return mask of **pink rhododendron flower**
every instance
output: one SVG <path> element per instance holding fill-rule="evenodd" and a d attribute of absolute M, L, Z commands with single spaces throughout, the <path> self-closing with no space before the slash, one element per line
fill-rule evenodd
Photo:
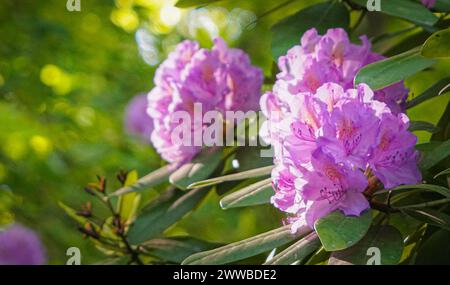
<path fill-rule="evenodd" d="M 375 99 L 375 94 L 366 84 L 359 84 L 356 89 L 345 89 L 335 83 L 325 83 L 313 92 L 305 91 L 286 96 L 286 90 L 266 93 L 261 101 L 263 111 L 269 115 L 265 135 L 271 142 L 275 152 L 274 157 L 275 168 L 272 173 L 273 186 L 275 194 L 270 201 L 278 208 L 292 215 L 288 221 L 292 223 L 292 232 L 305 224 L 313 227 L 315 221 L 335 210 L 340 210 L 347 215 L 359 215 L 370 206 L 363 194 L 368 185 L 368 178 L 363 174 L 371 171 L 388 188 L 403 184 L 417 183 L 422 179 L 416 162 L 417 153 L 414 149 L 416 137 L 408 131 L 409 123 L 405 114 L 396 114 L 384 103 Z"/>
<path fill-rule="evenodd" d="M 146 141 L 150 141 L 150 136 L 153 130 L 153 121 L 147 113 L 147 94 L 141 94 L 134 97 L 129 103 L 126 108 L 125 115 L 125 127 L 128 132 L 137 135 L 141 137 Z"/>
<path fill-rule="evenodd" d="M 310 92 L 315 93 L 317 89 L 325 83 L 330 82 L 337 83 L 344 89 L 353 88 L 354 79 L 359 70 L 366 65 L 383 59 L 384 57 L 378 54 L 371 52 L 371 45 L 367 38 L 363 35 L 360 39 L 362 43 L 361 45 L 352 44 L 349 40 L 347 33 L 342 28 L 329 29 L 326 34 L 322 36 L 317 33 L 316 29 L 313 28 L 304 33 L 301 39 L 301 45 L 297 45 L 291 48 L 285 56 L 281 56 L 278 60 L 280 72 L 277 76 L 277 80 L 273 90 L 277 98 L 282 103 L 287 101 L 289 97 L 301 92 Z M 391 109 L 395 113 L 401 112 L 404 108 L 404 104 L 407 98 L 408 90 L 404 87 L 403 83 L 396 83 L 396 84 L 375 92 L 375 99 L 386 103 Z"/>
<path fill-rule="evenodd" d="M 244 112 L 258 109 L 263 76 L 262 71 L 252 65 L 247 54 L 241 50 L 228 48 L 223 40 L 215 39 L 213 48 L 209 50 L 200 48 L 197 43 L 189 41 L 181 42 L 161 65 L 156 72 L 154 81 L 156 85 L 148 95 L 148 113 L 153 120 L 154 130 L 151 136 L 151 140 L 154 146 L 164 159 L 172 163 L 181 163 L 189 160 L 199 152 L 201 148 L 193 143 L 188 145 L 172 141 L 172 132 L 179 124 L 179 120 L 174 113 L 178 111 L 185 111 L 193 117 L 195 103 L 201 103 L 203 114 L 211 110 L 222 112 L 239 110 Z M 206 127 L 202 122 L 192 122 L 189 132 L 193 133 Z"/>
<path fill-rule="evenodd" d="M 38 236 L 32 230 L 19 225 L 14 225 L 0 231 L 0 265 L 41 265 L 46 263 L 46 256 L 44 248 Z"/>
<path fill-rule="evenodd" d="M 436 2 L 436 0 L 421 0 L 422 4 L 426 6 L 428 8 L 433 8 Z"/>

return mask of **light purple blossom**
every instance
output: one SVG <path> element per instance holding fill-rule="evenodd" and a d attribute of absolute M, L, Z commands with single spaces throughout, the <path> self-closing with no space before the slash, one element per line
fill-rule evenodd
<path fill-rule="evenodd" d="M 283 102 L 288 97 L 303 92 L 308 92 L 315 93 L 319 87 L 328 82 L 338 83 L 345 90 L 353 87 L 354 78 L 360 69 L 368 64 L 384 59 L 381 55 L 371 52 L 371 45 L 366 36 L 360 37 L 361 45 L 352 44 L 349 40 L 347 33 L 342 28 L 329 29 L 326 34 L 322 36 L 318 34 L 316 29 L 313 28 L 304 33 L 301 39 L 301 45 L 297 45 L 291 48 L 285 56 L 281 56 L 278 60 L 278 65 L 280 70 L 274 88 L 275 95 Z M 404 104 L 407 98 L 408 91 L 401 82 L 375 92 L 374 98 L 385 103 L 396 113 L 401 112 L 404 108 Z"/>
<path fill-rule="evenodd" d="M 422 4 L 426 6 L 428 8 L 433 8 L 436 2 L 436 0 L 421 0 Z"/>
<path fill-rule="evenodd" d="M 139 136 L 149 143 L 151 134 L 153 130 L 153 121 L 147 113 L 147 94 L 141 94 L 134 97 L 129 103 L 126 108 L 125 115 L 125 127 L 128 132 Z"/>
<path fill-rule="evenodd" d="M 325 83 L 313 92 L 303 91 L 286 97 L 286 89 L 277 89 L 264 95 L 261 101 L 263 112 L 269 116 L 263 135 L 273 145 L 275 167 L 272 173 L 273 186 L 275 194 L 270 201 L 279 209 L 292 215 L 288 220 L 292 225 L 292 232 L 306 224 L 312 228 L 316 220 L 335 210 L 340 210 L 347 215 L 359 215 L 370 206 L 363 193 L 368 186 L 368 178 L 363 174 L 371 171 L 388 189 L 402 184 L 412 184 L 420 181 L 421 177 L 417 164 L 417 153 L 414 149 L 416 137 L 408 131 L 409 123 L 405 114 L 393 112 L 386 104 L 375 99 L 375 94 L 366 84 L 359 84 L 356 89 L 344 89 L 341 85 L 334 83 Z"/>
<path fill-rule="evenodd" d="M 263 77 L 262 71 L 252 65 L 247 54 L 241 50 L 228 48 L 222 39 L 215 39 L 213 48 L 209 50 L 200 48 L 196 42 L 186 41 L 179 44 L 158 69 L 154 78 L 155 86 L 148 96 L 148 107 L 147 111 L 154 123 L 154 130 L 151 136 L 151 140 L 156 149 L 166 161 L 173 163 L 182 163 L 189 160 L 200 151 L 201 146 L 187 146 L 173 141 L 171 136 L 173 129 L 180 124 L 174 117 L 175 111 L 185 111 L 193 116 L 195 103 L 201 103 L 203 114 L 213 109 L 223 114 L 227 111 L 239 111 L 257 110 L 259 106 L 259 100 Z M 192 122 L 190 132 L 200 131 L 206 127 L 202 122 Z"/>
<path fill-rule="evenodd" d="M 10 227 L 0 231 L 0 265 L 40 265 L 46 263 L 46 257 L 44 248 L 37 234 L 32 230 L 19 225 L 12 225 Z"/>

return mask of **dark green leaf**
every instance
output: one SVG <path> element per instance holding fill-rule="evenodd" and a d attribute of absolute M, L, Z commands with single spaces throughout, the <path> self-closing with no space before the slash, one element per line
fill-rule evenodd
<path fill-rule="evenodd" d="M 131 226 L 127 234 L 130 243 L 137 244 L 156 237 L 169 227 L 178 221 L 195 207 L 209 191 L 202 188 L 193 190 L 183 195 L 178 192 L 166 200 L 156 202 L 146 209 L 139 215 Z"/>
<path fill-rule="evenodd" d="M 390 0 L 386 1 L 381 1 L 381 12 L 391 16 L 402 18 L 409 21 L 422 25 L 429 26 L 433 26 L 438 20 L 438 18 L 424 6 L 418 3 L 406 0 Z M 368 2 L 367 0 L 351 0 L 365 8 Z"/>
<path fill-rule="evenodd" d="M 450 77 L 449 77 L 442 79 L 429 88 L 421 94 L 408 102 L 407 103 L 407 109 L 412 108 L 428 100 L 440 95 L 440 93 L 449 83 L 450 85 Z"/>
<path fill-rule="evenodd" d="M 415 264 L 422 265 L 450 265 L 450 248 L 449 244 L 450 238 L 450 232 L 445 230 L 438 230 L 431 235 L 428 239 L 423 242 L 418 251 Z"/>
<path fill-rule="evenodd" d="M 215 170 L 219 165 L 221 161 L 221 152 L 213 148 L 209 149 L 209 148 L 203 150 L 199 155 L 190 162 L 183 165 L 170 175 L 169 180 L 171 183 L 182 189 L 187 189 L 188 186 L 195 182 L 203 180 L 209 177 Z"/>
<path fill-rule="evenodd" d="M 430 133 L 435 133 L 439 131 L 439 128 L 435 126 L 431 123 L 423 121 L 411 121 L 410 124 L 409 130 L 410 132 L 419 131 L 426 131 Z"/>
<path fill-rule="evenodd" d="M 442 186 L 430 184 L 414 184 L 410 185 L 402 185 L 388 190 L 377 192 L 376 191 L 375 195 L 385 194 L 384 193 L 391 191 L 394 193 L 399 193 L 415 189 L 423 190 L 438 193 L 446 197 L 450 197 L 450 189 L 447 188 Z"/>
<path fill-rule="evenodd" d="M 334 265 L 366 265 L 372 256 L 368 250 L 371 248 L 378 248 L 380 255 L 380 265 L 396 265 L 400 260 L 403 250 L 403 240 L 402 236 L 398 230 L 392 226 L 373 226 L 368 232 L 363 239 L 351 247 L 341 251 L 333 252 L 329 260 L 329 264 Z"/>
<path fill-rule="evenodd" d="M 372 218 L 371 211 L 369 210 L 364 212 L 361 216 L 346 216 L 340 211 L 335 211 L 317 221 L 316 222 L 314 227 L 326 251 L 332 251 L 343 250 L 355 244 L 363 238 L 369 229 L 371 224 Z"/>
<path fill-rule="evenodd" d="M 264 264 L 269 265 L 289 265 L 293 263 L 298 261 L 300 262 L 320 247 L 321 245 L 320 241 L 316 233 L 313 232 L 295 243 L 283 251 L 276 255 L 271 259 Z"/>
<path fill-rule="evenodd" d="M 255 236 L 248 239 L 226 245 L 226 246 L 204 252 L 201 252 L 193 255 L 184 260 L 182 264 L 186 265 L 223 264 L 229 263 L 251 257 L 288 243 L 311 232 L 311 230 L 307 227 L 302 228 L 295 234 L 291 234 L 291 226 L 289 225 Z"/>
<path fill-rule="evenodd" d="M 355 79 L 355 84 L 365 83 L 369 85 L 372 89 L 376 90 L 384 88 L 411 76 L 434 64 L 435 60 L 425 58 L 420 55 L 420 49 L 416 48 L 407 52 L 397 55 L 387 59 L 370 64 L 360 70 Z"/>
<path fill-rule="evenodd" d="M 433 150 L 425 153 L 423 158 L 420 163 L 421 168 L 425 170 L 427 170 L 431 168 L 449 156 L 450 156 L 450 140 L 446 140 L 448 141 L 443 142 L 437 147 Z"/>
<path fill-rule="evenodd" d="M 248 186 L 244 188 L 230 194 L 221 199 L 220 204 L 223 209 L 251 206 L 256 205 L 265 204 L 270 202 L 270 197 L 274 195 L 271 182 L 271 178 L 266 179 Z"/>
<path fill-rule="evenodd" d="M 442 175 L 450 174 L 450 168 L 449 168 L 445 170 L 440 172 L 434 176 L 434 180 L 435 179 L 438 177 Z"/>
<path fill-rule="evenodd" d="M 446 0 L 436 0 L 436 2 L 433 8 L 434 10 L 442 12 L 450 12 L 450 1 Z"/>
<path fill-rule="evenodd" d="M 161 259 L 165 261 L 176 263 L 181 263 L 184 259 L 193 254 L 199 252 L 209 250 L 217 246 L 217 244 L 210 243 L 205 241 L 187 237 L 173 237 L 169 238 L 154 239 L 146 242 L 141 245 L 144 252 Z"/>
<path fill-rule="evenodd" d="M 431 140 L 432 141 L 445 141 L 450 139 L 450 100 L 447 104 L 446 108 L 437 125 L 440 129 L 441 130 L 437 133 L 432 135 Z"/>
<path fill-rule="evenodd" d="M 401 211 L 411 217 L 423 222 L 448 230 L 450 230 L 450 216 L 436 210 L 431 209 L 427 209 L 423 208 L 425 209 L 402 209 Z"/>
<path fill-rule="evenodd" d="M 272 29 L 273 36 L 272 41 L 272 54 L 274 59 L 278 59 L 278 57 L 284 54 L 293 46 L 299 43 L 301 36 L 309 29 L 315 27 L 319 33 L 325 33 L 328 29 L 337 27 L 348 28 L 350 20 L 349 19 L 349 13 L 344 4 L 336 1 L 331 2 L 322 3 L 310 6 L 287 18 L 275 25 Z"/>
<path fill-rule="evenodd" d="M 430 36 L 426 41 L 423 46 L 421 51 L 421 55 L 428 58 L 446 58 L 450 57 L 450 28 L 448 29 L 439 31 Z"/>

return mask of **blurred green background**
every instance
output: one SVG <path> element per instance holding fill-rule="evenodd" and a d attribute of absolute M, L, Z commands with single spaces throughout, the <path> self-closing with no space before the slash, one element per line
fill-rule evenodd
<path fill-rule="evenodd" d="M 113 181 L 117 171 L 136 169 L 141 176 L 163 164 L 150 145 L 127 133 L 123 126 L 123 115 L 126 104 L 134 95 L 151 90 L 154 70 L 176 43 L 185 38 L 196 39 L 205 47 L 210 46 L 212 37 L 222 36 L 230 45 L 240 47 L 249 53 L 254 64 L 261 67 L 267 77 L 272 77 L 273 61 L 270 53 L 271 37 L 270 28 L 274 23 L 306 6 L 319 1 L 292 1 L 281 7 L 278 0 L 221 1 L 197 10 L 175 8 L 173 0 L 81 0 L 81 12 L 68 12 L 65 0 L 36 1 L 32 0 L 3 0 L 0 5 L 0 185 L 13 191 L 18 198 L 13 210 L 15 220 L 38 231 L 47 248 L 50 264 L 65 264 L 67 247 L 80 247 L 84 264 L 99 262 L 104 256 L 76 230 L 75 224 L 57 205 L 59 200 L 76 208 L 90 198 L 82 192 L 85 184 L 95 180 L 96 175 L 103 175 Z M 224 211 L 220 209 L 217 194 L 212 193 L 200 207 L 170 231 L 174 233 L 187 233 L 210 241 L 229 242 L 244 238 L 269 229 L 280 223 L 280 214 L 270 206 Z M 371 37 L 409 27 L 406 22 L 371 13 L 357 30 L 352 33 L 352 40 L 364 32 Z M 412 96 L 416 96 L 439 79 L 450 75 L 450 61 L 440 61 L 433 69 L 424 71 L 407 80 Z M 441 115 L 449 96 L 443 96 L 427 102 L 411 110 L 410 114 L 413 120 L 423 120 L 435 123 Z M 375 44 L 374 49 L 380 52 L 388 52 L 393 47 L 400 51 L 408 47 L 400 45 L 402 37 Z M 423 143 L 428 139 L 427 134 L 417 133 Z M 356 21 L 359 12 L 353 12 L 351 21 Z M 110 183 L 111 190 L 119 185 Z"/>

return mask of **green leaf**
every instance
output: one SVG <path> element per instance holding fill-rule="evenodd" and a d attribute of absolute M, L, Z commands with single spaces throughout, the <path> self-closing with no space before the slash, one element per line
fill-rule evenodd
<path fill-rule="evenodd" d="M 423 170 L 427 170 L 438 164 L 441 161 L 450 156 L 450 140 L 446 140 L 448 141 L 443 142 L 433 150 L 425 153 L 423 158 L 420 163 L 420 165 Z"/>
<path fill-rule="evenodd" d="M 449 77 L 442 79 L 429 88 L 421 94 L 408 102 L 407 103 L 407 109 L 413 108 L 414 107 L 428 100 L 440 95 L 440 93 L 449 83 L 450 85 L 450 77 Z"/>
<path fill-rule="evenodd" d="M 342 250 L 352 246 L 362 239 L 370 228 L 372 217 L 370 210 L 366 211 L 360 216 L 346 216 L 339 210 L 333 212 L 317 221 L 316 222 L 314 227 L 326 251 L 333 251 Z"/>
<path fill-rule="evenodd" d="M 381 1 L 381 12 L 391 16 L 397 17 L 422 25 L 428 26 L 432 26 L 440 19 L 437 17 L 424 6 L 418 3 L 406 0 L 389 0 L 387 1 Z M 367 5 L 367 0 L 352 0 L 352 2 L 356 3 L 364 7 Z"/>
<path fill-rule="evenodd" d="M 197 182 L 209 177 L 215 170 L 219 165 L 221 161 L 221 152 L 214 148 L 209 148 L 203 150 L 199 155 L 190 162 L 183 165 L 170 175 L 169 179 L 170 183 L 171 183 L 182 189 L 187 189 L 192 183 Z"/>
<path fill-rule="evenodd" d="M 366 83 L 374 90 L 376 90 L 384 88 L 411 76 L 434 64 L 435 60 L 425 58 L 420 55 L 420 50 L 417 48 L 387 59 L 370 64 L 362 68 L 358 73 L 355 79 L 355 85 L 362 83 Z"/>
<path fill-rule="evenodd" d="M 275 60 L 280 56 L 285 54 L 293 46 L 299 43 L 301 37 L 309 28 L 316 28 L 320 34 L 325 33 L 328 29 L 337 27 L 348 28 L 350 20 L 349 13 L 344 4 L 336 1 L 321 3 L 310 6 L 304 9 L 276 24 L 272 29 L 273 38 L 272 39 L 272 55 Z"/>
<path fill-rule="evenodd" d="M 184 259 L 193 254 L 199 252 L 212 249 L 218 245 L 211 243 L 205 241 L 193 238 L 185 237 L 172 237 L 168 238 L 154 239 L 146 242 L 141 245 L 142 250 L 146 253 L 159 258 L 165 261 L 176 263 L 181 263 Z"/>
<path fill-rule="evenodd" d="M 174 165 L 167 165 L 154 171 L 138 180 L 134 184 L 126 185 L 118 190 L 111 194 L 111 196 L 120 196 L 128 193 L 140 191 L 144 190 L 161 183 L 165 181 L 174 170 Z"/>
<path fill-rule="evenodd" d="M 434 180 L 435 179 L 438 177 L 442 175 L 450 174 L 450 168 L 449 168 L 445 170 L 440 172 L 434 176 Z"/>
<path fill-rule="evenodd" d="M 227 175 L 206 180 L 195 182 L 189 185 L 187 189 L 191 189 L 203 187 L 210 186 L 218 184 L 229 181 L 243 180 L 244 179 L 258 177 L 268 175 L 270 174 L 273 168 L 273 166 L 268 166 L 260 168 L 246 171 L 245 171 L 234 174 Z"/>
<path fill-rule="evenodd" d="M 431 139 L 432 143 L 434 141 L 444 141 L 450 139 L 450 102 L 449 100 L 443 114 L 439 120 L 437 126 L 440 127 L 440 131 L 437 133 L 432 135 Z"/>
<path fill-rule="evenodd" d="M 212 250 L 198 253 L 191 256 L 184 260 L 182 264 L 185 265 L 203 265 L 207 264 L 212 265 L 217 265 L 229 263 L 251 257 L 288 243 L 311 232 L 311 230 L 307 227 L 302 228 L 295 234 L 291 234 L 291 226 L 289 225 L 240 241 Z"/>
<path fill-rule="evenodd" d="M 419 131 L 426 131 L 430 133 L 435 133 L 439 131 L 439 128 L 434 125 L 431 123 L 423 121 L 411 121 L 410 124 L 409 130 L 410 132 Z"/>
<path fill-rule="evenodd" d="M 128 222 L 133 218 L 139 205 L 141 196 L 137 192 L 133 192 L 120 196 L 117 204 L 118 212 L 121 218 Z M 128 173 L 124 185 L 126 187 L 130 186 L 136 183 L 138 179 L 138 175 L 137 171 L 133 170 Z"/>
<path fill-rule="evenodd" d="M 77 215 L 77 211 L 74 209 L 64 204 L 63 202 L 59 201 L 58 204 L 66 213 L 67 215 L 79 223 L 84 225 L 86 223 L 90 220 L 85 217 Z"/>
<path fill-rule="evenodd" d="M 450 264 L 450 248 L 449 244 L 450 236 L 450 232 L 445 230 L 438 230 L 431 235 L 428 239 L 423 242 L 418 251 L 415 264 L 420 265 L 446 265 Z"/>
<path fill-rule="evenodd" d="M 419 221 L 423 222 L 442 228 L 446 230 L 450 230 L 450 216 L 444 213 L 431 209 L 425 208 L 423 209 L 401 209 L 401 213 L 402 212 L 411 217 Z"/>
<path fill-rule="evenodd" d="M 434 10 L 442 12 L 450 12 L 450 1 L 446 0 L 436 0 L 436 2 L 433 8 Z"/>
<path fill-rule="evenodd" d="M 398 264 L 401 258 L 403 250 L 403 238 L 399 231 L 393 226 L 385 225 L 387 226 L 375 226 L 370 229 L 363 239 L 351 247 L 341 251 L 336 251 L 332 253 L 328 263 L 331 265 L 366 265 L 371 257 L 372 255 L 367 253 L 370 248 L 377 248 L 380 252 L 380 265 L 394 265 Z"/>
<path fill-rule="evenodd" d="M 223 209 L 242 207 L 257 205 L 265 204 L 270 202 L 270 197 L 274 196 L 274 192 L 272 187 L 271 178 L 269 178 L 253 184 L 243 188 L 226 196 L 220 200 L 220 204 Z"/>
<path fill-rule="evenodd" d="M 222 0 L 178 0 L 175 6 L 179 8 L 188 8 L 192 7 L 203 6 L 215 2 L 224 1 Z"/>
<path fill-rule="evenodd" d="M 409 190 L 416 189 L 434 192 L 442 195 L 446 197 L 450 197 L 450 189 L 447 188 L 442 186 L 430 184 L 414 184 L 410 185 L 403 185 L 387 190 L 376 192 L 375 195 L 378 195 L 386 193 L 391 191 L 394 193 L 401 193 Z"/>
<path fill-rule="evenodd" d="M 271 259 L 264 265 L 289 265 L 297 261 L 301 262 L 307 257 L 321 246 L 320 241 L 316 233 L 313 232 L 295 243 L 283 251 L 276 255 Z"/>
<path fill-rule="evenodd" d="M 200 188 L 202 189 L 196 189 L 183 195 L 178 191 L 170 196 L 170 197 L 163 200 L 154 202 L 139 215 L 131 226 L 127 234 L 129 242 L 133 244 L 138 244 L 142 242 L 156 237 L 169 227 L 178 221 L 195 207 L 209 191 L 206 189 Z"/>
<path fill-rule="evenodd" d="M 17 200 L 17 198 L 8 188 L 0 186 L 0 228 L 1 230 L 1 226 L 7 225 L 13 222 L 14 220 L 14 216 L 12 212 L 10 211 L 12 207 L 16 204 Z"/>
<path fill-rule="evenodd" d="M 428 58 L 446 58 L 450 57 L 450 28 L 443 30 L 439 31 L 431 35 L 426 41 L 422 47 L 421 55 Z"/>

